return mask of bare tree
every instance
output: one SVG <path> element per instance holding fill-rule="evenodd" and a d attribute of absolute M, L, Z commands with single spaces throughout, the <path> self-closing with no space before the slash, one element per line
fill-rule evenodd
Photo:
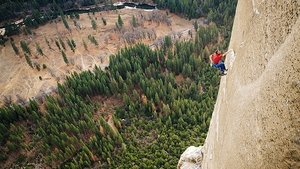
<path fill-rule="evenodd" d="M 156 39 L 156 33 L 154 29 L 150 29 L 136 28 L 131 29 L 133 30 L 128 30 L 123 33 L 122 36 L 122 37 L 125 42 L 130 44 L 134 43 L 143 39 L 147 39 L 147 38 L 152 40 L 155 39 Z"/>
<path fill-rule="evenodd" d="M 3 96 L 3 101 L 5 106 L 7 106 L 11 105 L 12 101 L 12 99 L 11 95 L 5 95 L 7 96 Z"/>
<path fill-rule="evenodd" d="M 21 97 L 18 93 L 16 96 L 17 97 L 17 101 L 16 102 L 22 105 L 25 105 L 26 103 L 26 102 L 25 98 Z"/>
<path fill-rule="evenodd" d="M 171 26 L 172 23 L 168 16 L 164 13 L 158 11 L 154 11 L 152 12 L 142 18 L 148 21 L 155 22 L 159 24 L 162 23 L 166 24 L 167 26 Z"/>
<path fill-rule="evenodd" d="M 183 34 L 182 32 L 178 32 L 177 35 L 180 40 Z"/>

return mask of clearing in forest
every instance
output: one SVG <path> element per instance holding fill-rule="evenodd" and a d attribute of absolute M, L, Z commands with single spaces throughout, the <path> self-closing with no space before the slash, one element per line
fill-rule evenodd
<path fill-rule="evenodd" d="M 55 90 L 56 82 L 62 82 L 67 75 L 74 71 L 80 71 L 90 69 L 97 65 L 103 68 L 108 65 L 110 55 L 115 53 L 121 48 L 135 43 L 142 42 L 147 44 L 154 48 L 159 44 L 164 36 L 169 35 L 181 40 L 190 39 L 189 30 L 193 31 L 193 21 L 187 21 L 187 20 L 162 10 L 147 11 L 140 9 L 122 9 L 120 10 L 81 14 L 78 20 L 67 17 L 67 21 L 71 31 L 67 30 L 59 17 L 36 29 L 31 30 L 32 34 L 27 35 L 23 34 L 12 36 L 10 40 L 3 46 L 0 47 L 0 72 L 0 105 L 14 101 L 20 102 L 25 101 L 33 97 L 39 98 Z M 20 44 L 21 41 L 25 42 L 28 46 L 30 50 L 30 54 L 25 55 Z M 119 15 L 124 23 L 121 28 L 117 26 L 118 20 Z M 14 51 L 11 42 L 18 48 L 19 56 Z M 31 68 L 27 62 L 29 56 L 32 67 Z"/>

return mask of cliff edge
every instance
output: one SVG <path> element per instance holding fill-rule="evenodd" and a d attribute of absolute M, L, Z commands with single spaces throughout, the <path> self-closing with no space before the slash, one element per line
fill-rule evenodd
<path fill-rule="evenodd" d="M 229 49 L 234 49 L 226 59 L 226 64 L 229 69 L 228 75 L 222 77 L 217 100 L 213 114 L 207 138 L 202 149 L 203 155 L 202 165 L 197 168 L 208 169 L 231 169 L 236 168 L 240 169 L 247 168 L 247 169 L 268 168 L 273 169 L 300 168 L 300 55 L 300 0 L 282 0 L 278 1 L 266 0 L 239 0 L 233 27 L 231 40 Z"/>

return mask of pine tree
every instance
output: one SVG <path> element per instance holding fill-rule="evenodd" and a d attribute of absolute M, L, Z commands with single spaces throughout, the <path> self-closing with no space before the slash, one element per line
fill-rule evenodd
<path fill-rule="evenodd" d="M 69 39 L 67 39 L 67 43 L 70 48 L 74 53 L 75 51 L 75 47 L 73 45 L 72 41 Z"/>
<path fill-rule="evenodd" d="M 15 44 L 15 43 L 12 39 L 10 42 L 13 49 L 16 55 L 19 55 L 19 50 Z"/>
<path fill-rule="evenodd" d="M 91 21 L 92 28 L 95 30 L 97 29 L 97 24 L 95 20 L 93 18 Z"/>
<path fill-rule="evenodd" d="M 24 53 L 25 58 L 28 65 L 33 68 L 33 65 L 29 55 L 26 53 Z"/>
<path fill-rule="evenodd" d="M 49 49 L 52 49 L 49 41 L 46 37 L 44 37 L 45 39 L 46 44 L 48 45 Z"/>
<path fill-rule="evenodd" d="M 58 10 L 62 19 L 64 25 L 66 29 L 70 31 L 70 28 L 65 16 L 61 8 L 56 4 Z"/>
<path fill-rule="evenodd" d="M 72 39 L 71 38 L 71 42 L 74 48 L 76 48 L 76 44 L 74 40 Z"/>
<path fill-rule="evenodd" d="M 86 51 L 87 49 L 88 51 L 88 48 L 86 42 L 85 43 L 84 39 L 82 39 L 83 45 Z"/>
<path fill-rule="evenodd" d="M 72 19 L 76 18 L 75 17 L 74 13 L 70 13 L 72 14 L 69 14 L 69 17 Z"/>
<path fill-rule="evenodd" d="M 77 13 L 75 13 L 75 17 L 76 19 L 80 19 L 80 15 Z"/>
<path fill-rule="evenodd" d="M 131 23 L 133 27 L 137 27 L 138 25 L 136 17 L 133 15 L 132 18 Z"/>
<path fill-rule="evenodd" d="M 88 38 L 91 42 L 92 43 L 96 46 L 98 46 L 99 45 L 97 41 L 93 35 L 88 35 Z"/>
<path fill-rule="evenodd" d="M 105 25 L 106 27 L 107 23 L 106 19 L 102 17 L 102 19 L 101 17 L 104 27 Z"/>
<path fill-rule="evenodd" d="M 118 15 L 118 19 L 117 23 L 120 29 L 121 28 L 122 28 L 124 24 L 124 23 L 120 15 Z"/>
<path fill-rule="evenodd" d="M 61 45 L 64 50 L 66 50 L 66 48 L 65 44 L 61 38 L 59 38 L 60 45 Z"/>
<path fill-rule="evenodd" d="M 21 49 L 22 47 L 23 52 L 28 54 L 31 55 L 31 51 L 29 47 L 28 46 L 28 45 L 25 41 L 21 40 L 20 43 Z"/>
<path fill-rule="evenodd" d="M 10 151 L 16 151 L 23 147 L 24 145 L 22 143 L 24 137 L 23 132 L 24 129 L 23 128 L 19 126 L 15 126 L 14 124 L 11 124 L 10 130 L 10 134 L 7 141 L 7 146 Z"/>
<path fill-rule="evenodd" d="M 64 51 L 63 50 L 61 51 L 63 59 L 66 64 L 70 63 L 69 62 L 66 55 Z"/>
<path fill-rule="evenodd" d="M 197 21 L 194 21 L 193 23 L 195 31 L 197 31 L 199 26 Z"/>
<path fill-rule="evenodd" d="M 164 49 L 168 49 L 169 48 L 172 46 L 172 40 L 170 36 L 165 36 L 164 41 Z"/>
<path fill-rule="evenodd" d="M 36 47 L 36 50 L 39 55 L 44 56 L 43 50 L 41 48 L 38 43 L 35 43 Z"/>
<path fill-rule="evenodd" d="M 61 48 L 59 42 L 56 40 L 55 39 L 55 43 L 59 50 L 61 50 Z"/>

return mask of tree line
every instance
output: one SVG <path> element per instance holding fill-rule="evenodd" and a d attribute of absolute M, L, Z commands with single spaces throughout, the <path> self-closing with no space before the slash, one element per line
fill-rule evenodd
<path fill-rule="evenodd" d="M 17 0 L 5 0 L 0 2 L 0 21 L 4 21 L 18 17 L 25 13 L 30 13 L 33 15 L 39 15 L 40 12 L 44 12 L 44 10 L 47 10 L 47 12 L 55 11 L 54 8 L 54 4 L 56 4 L 60 6 L 64 10 L 78 7 L 78 5 L 80 6 L 84 6 L 95 5 L 95 4 L 100 2 L 104 2 L 105 1 L 89 0 L 75 0 L 77 1 L 69 0 L 21 0 L 23 1 Z"/>
<path fill-rule="evenodd" d="M 220 31 L 223 35 L 225 39 L 226 45 L 227 46 L 229 42 L 229 39 L 231 35 L 231 31 L 235 14 L 236 4 L 237 6 L 237 0 L 154 0 L 155 3 L 157 3 L 159 8 L 165 8 L 170 10 L 170 12 L 181 14 L 185 16 L 190 19 L 194 18 L 198 18 L 202 16 L 207 17 L 208 21 L 216 23 L 216 24 L 220 29 Z"/>

